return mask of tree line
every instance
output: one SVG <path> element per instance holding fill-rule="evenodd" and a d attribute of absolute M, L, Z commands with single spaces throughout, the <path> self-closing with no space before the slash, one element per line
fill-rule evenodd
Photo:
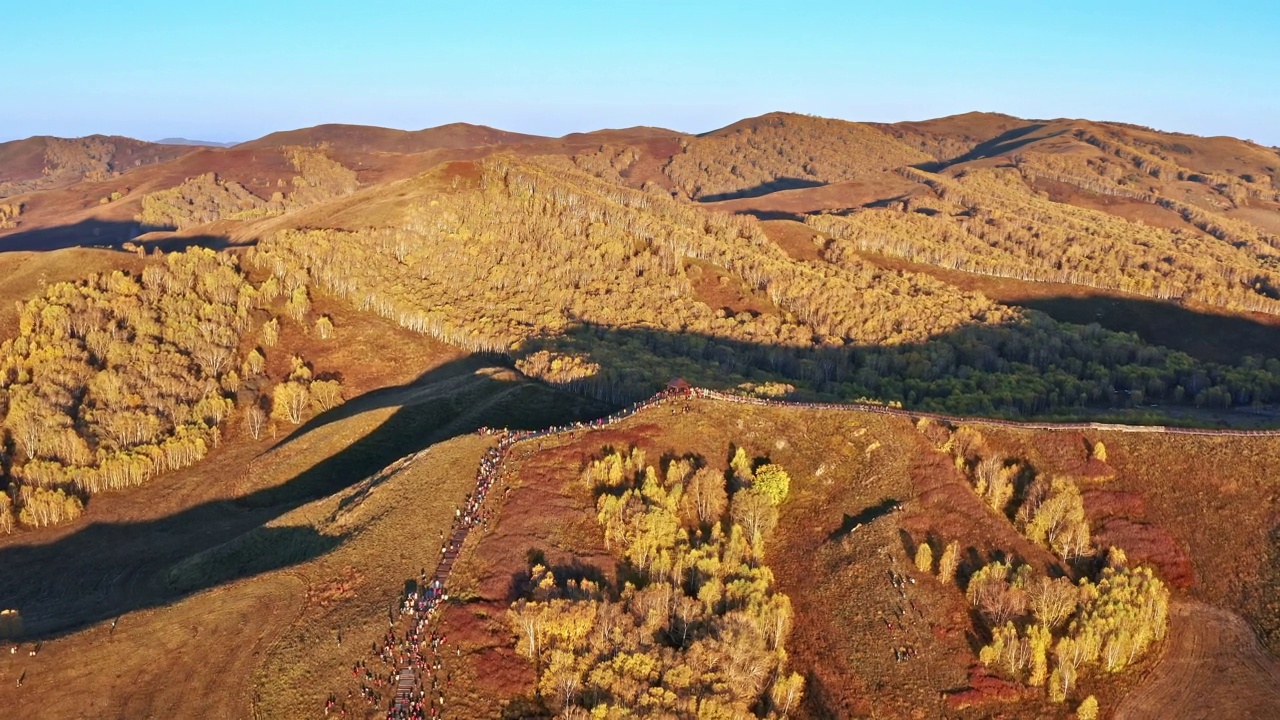
<path fill-rule="evenodd" d="M 185 229 L 222 219 L 248 220 L 282 214 L 290 210 L 353 193 L 358 187 L 356 173 L 327 155 L 328 147 L 291 146 L 281 149 L 298 175 L 292 178 L 293 192 L 275 191 L 269 199 L 259 197 L 239 183 L 219 177 L 213 172 L 187 179 L 178 186 L 144 195 L 141 212 L 136 218 L 144 227 Z"/>
<path fill-rule="evenodd" d="M 1030 192 L 1017 168 L 967 170 L 956 178 L 906 168 L 899 172 L 932 188 L 933 194 L 913 197 L 889 207 L 858 209 L 843 215 L 809 215 L 805 222 L 835 239 L 824 255 L 833 263 L 849 262 L 856 251 L 874 252 L 955 270 L 1025 280 L 1063 283 L 1109 289 L 1165 300 L 1191 299 L 1228 309 L 1280 313 L 1280 274 L 1274 268 L 1280 256 L 1280 240 L 1243 223 L 1173 200 L 1162 200 L 1206 229 L 1207 235 L 1188 230 L 1169 230 L 1130 222 L 1110 214 L 1051 201 Z"/>

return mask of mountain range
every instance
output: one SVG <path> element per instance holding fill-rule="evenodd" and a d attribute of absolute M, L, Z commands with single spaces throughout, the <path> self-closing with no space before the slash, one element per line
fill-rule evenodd
<path fill-rule="evenodd" d="M 413 131 L 335 124 L 277 132 L 244 143 L 36 137 L 0 144 L 0 457 L 7 489 L 0 493 L 0 631 L 16 648 L 0 655 L 0 703 L 24 716 L 374 716 L 414 710 L 411 688 L 457 717 L 1090 717 L 1195 717 L 1206 706 L 1225 717 L 1269 717 L 1280 689 L 1280 500 L 1273 477 L 1280 453 L 1280 151 L 1235 138 L 1194 136 L 1111 122 L 973 113 L 916 122 L 864 123 L 777 112 L 701 134 L 641 126 L 544 137 L 461 123 Z"/>

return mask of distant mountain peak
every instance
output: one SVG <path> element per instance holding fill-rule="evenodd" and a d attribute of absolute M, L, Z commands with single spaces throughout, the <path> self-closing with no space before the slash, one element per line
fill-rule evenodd
<path fill-rule="evenodd" d="M 229 148 L 239 143 L 236 142 L 220 142 L 190 139 L 178 137 L 163 138 L 154 142 L 157 144 L 166 145 L 195 146 Z"/>

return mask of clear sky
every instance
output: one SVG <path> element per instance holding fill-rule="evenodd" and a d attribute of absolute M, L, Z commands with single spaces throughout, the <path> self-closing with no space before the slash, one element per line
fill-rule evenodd
<path fill-rule="evenodd" d="M 328 2 L 324 0 L 48 2 L 9 2 L 0 16 L 0 141 L 35 135 L 121 134 L 147 139 L 175 136 L 209 140 L 246 140 L 273 131 L 336 121 L 415 129 L 459 120 L 550 136 L 611 126 L 654 125 L 698 133 L 774 109 L 855 120 L 896 121 L 982 110 L 1035 118 L 1070 117 L 1123 121 L 1205 135 L 1227 134 L 1280 146 L 1280 2 L 1088 1 L 1084 2 L 943 0 L 716 2 L 526 0 L 522 2 Z"/>

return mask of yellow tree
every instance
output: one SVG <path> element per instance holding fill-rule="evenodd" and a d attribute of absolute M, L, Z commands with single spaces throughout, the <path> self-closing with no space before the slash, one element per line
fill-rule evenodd
<path fill-rule="evenodd" d="M 938 576 L 942 581 L 950 582 L 956 580 L 956 573 L 959 561 L 959 543 L 956 541 L 951 541 L 946 546 L 939 560 L 938 567 Z"/>
<path fill-rule="evenodd" d="M 310 400 L 310 393 L 306 384 L 295 381 L 288 381 L 277 384 L 272 395 L 272 415 L 277 418 L 284 419 L 295 425 L 300 424 Z"/>
<path fill-rule="evenodd" d="M 691 516 L 698 524 L 709 525 L 721 519 L 728 505 L 728 497 L 724 473 L 710 467 L 703 467 L 696 471 L 688 483 L 682 500 L 688 509 L 685 516 Z"/>
<path fill-rule="evenodd" d="M 914 560 L 917 570 L 922 573 L 928 573 L 932 572 L 933 558 L 932 548 L 928 542 L 924 541 L 918 545 Z"/>
<path fill-rule="evenodd" d="M 774 506 L 780 505 L 786 498 L 789 492 L 790 478 L 787 472 L 779 465 L 770 463 L 757 468 L 754 472 L 754 481 L 751 488 L 764 495 Z"/>
<path fill-rule="evenodd" d="M 14 524 L 13 503 L 7 491 L 0 491 L 0 533 L 8 534 L 13 531 Z"/>

